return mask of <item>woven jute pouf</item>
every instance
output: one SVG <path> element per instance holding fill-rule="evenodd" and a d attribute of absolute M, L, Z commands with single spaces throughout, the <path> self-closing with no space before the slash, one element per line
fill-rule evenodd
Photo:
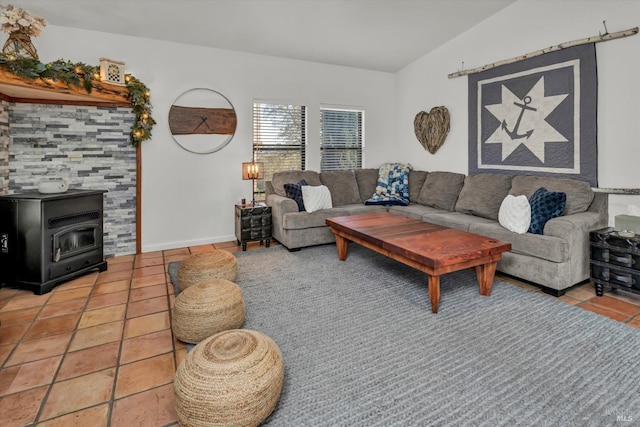
<path fill-rule="evenodd" d="M 244 329 L 237 329 L 222 332 L 206 339 L 189 352 L 176 371 L 174 382 L 175 404 L 179 422 L 183 426 L 257 426 L 268 417 L 275 408 L 283 386 L 284 368 L 282 356 L 275 342 L 263 333 Z"/>
<path fill-rule="evenodd" d="M 211 279 L 191 286 L 180 292 L 174 303 L 171 322 L 174 335 L 181 341 L 189 343 L 197 343 L 217 333 L 227 330 L 240 328 L 245 321 L 245 311 L 242 293 L 238 285 L 225 279 Z"/>
<path fill-rule="evenodd" d="M 237 276 L 237 262 L 235 257 L 229 252 L 222 250 L 213 250 L 215 251 L 198 253 L 192 255 L 180 263 L 177 276 L 178 286 L 181 291 L 192 285 L 208 279 L 224 279 L 234 281 Z"/>

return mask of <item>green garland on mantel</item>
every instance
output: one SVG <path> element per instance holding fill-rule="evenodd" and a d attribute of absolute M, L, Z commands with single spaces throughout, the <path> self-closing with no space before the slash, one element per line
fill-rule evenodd
<path fill-rule="evenodd" d="M 99 75 L 99 67 L 88 65 L 81 62 L 75 63 L 61 59 L 45 64 L 33 58 L 13 58 L 0 52 L 0 65 L 18 76 L 35 80 L 39 78 L 46 84 L 48 79 L 55 82 L 60 81 L 68 85 L 84 89 L 87 93 L 91 93 L 95 76 Z M 151 138 L 151 131 L 155 121 L 151 115 L 150 92 L 146 85 L 130 74 L 125 74 L 125 81 L 129 93 L 129 99 L 136 118 L 130 133 L 130 144 L 137 148 L 141 142 Z"/>

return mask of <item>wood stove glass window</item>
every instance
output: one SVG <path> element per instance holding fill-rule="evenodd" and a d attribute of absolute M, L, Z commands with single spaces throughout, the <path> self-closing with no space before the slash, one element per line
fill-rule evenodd
<path fill-rule="evenodd" d="M 56 262 L 94 249 L 98 246 L 97 235 L 99 227 L 93 224 L 81 224 L 59 231 L 53 235 L 53 261 Z"/>

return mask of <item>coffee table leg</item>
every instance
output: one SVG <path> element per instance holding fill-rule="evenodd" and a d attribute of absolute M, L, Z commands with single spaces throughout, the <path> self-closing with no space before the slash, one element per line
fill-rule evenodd
<path fill-rule="evenodd" d="M 343 261 L 346 260 L 347 256 L 348 245 L 349 241 L 343 237 L 338 235 L 339 234 L 335 234 L 336 244 L 339 260 Z"/>
<path fill-rule="evenodd" d="M 440 292 L 440 281 L 439 276 L 433 276 L 429 275 L 428 283 L 429 289 L 429 294 L 431 302 L 432 308 L 432 313 L 437 313 L 438 311 Z"/>
<path fill-rule="evenodd" d="M 475 267 L 478 282 L 480 290 L 480 294 L 484 296 L 489 296 L 491 292 L 493 280 L 494 279 L 497 263 L 498 262 L 491 262 L 486 264 Z"/>

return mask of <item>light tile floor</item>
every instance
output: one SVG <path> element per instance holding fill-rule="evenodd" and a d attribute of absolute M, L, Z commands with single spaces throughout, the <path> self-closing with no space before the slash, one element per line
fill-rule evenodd
<path fill-rule="evenodd" d="M 175 370 L 186 354 L 185 345 L 173 338 L 170 327 L 170 311 L 174 298 L 173 288 L 166 273 L 169 262 L 182 260 L 193 253 L 219 248 L 234 252 L 239 250 L 234 242 L 110 258 L 107 272 L 89 274 L 58 286 L 49 293 L 39 296 L 27 291 L 5 288 L 0 289 L 0 423 L 3 427 L 16 426 L 177 426 L 172 383 Z M 624 292 L 608 292 L 602 297 L 596 297 L 592 284 L 585 284 L 570 289 L 560 300 L 640 328 L 640 296 Z M 497 276 L 501 280 L 539 293 L 538 288 L 509 277 Z M 262 247 L 249 243 L 248 250 Z"/>

